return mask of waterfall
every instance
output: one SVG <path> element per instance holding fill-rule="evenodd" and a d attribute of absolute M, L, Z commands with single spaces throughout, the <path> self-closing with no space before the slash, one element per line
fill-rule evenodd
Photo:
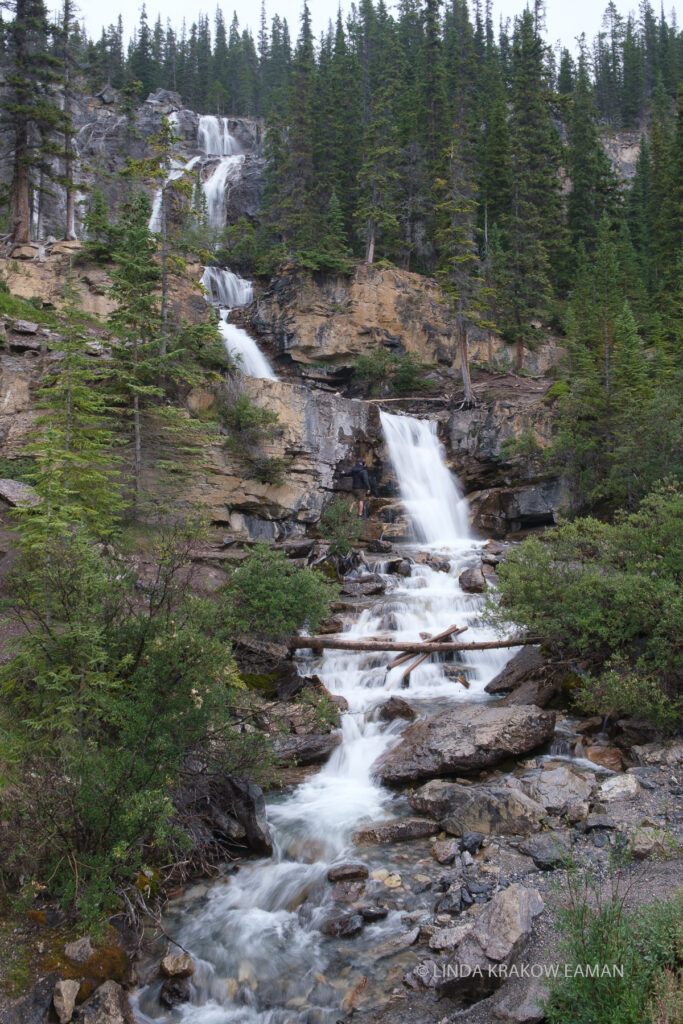
<path fill-rule="evenodd" d="M 230 156 L 239 151 L 236 142 L 229 132 L 228 125 L 228 118 L 204 115 L 199 118 L 197 142 L 199 147 L 206 156 Z"/>
<path fill-rule="evenodd" d="M 207 291 L 211 302 L 217 307 L 219 314 L 219 330 L 223 338 L 227 352 L 236 360 L 240 369 L 247 375 L 258 378 L 276 380 L 278 379 L 265 355 L 260 351 L 255 341 L 244 329 L 228 322 L 228 317 L 231 310 L 251 302 L 253 295 L 253 284 L 224 268 L 206 267 L 202 276 L 201 283 Z"/>
<path fill-rule="evenodd" d="M 405 721 L 384 722 L 378 711 L 397 690 L 424 717 L 460 702 L 488 700 L 483 687 L 501 669 L 511 652 L 496 650 L 468 652 L 465 660 L 431 657 L 402 680 L 403 667 L 387 670 L 393 654 L 329 650 L 301 659 L 302 671 L 316 674 L 331 693 L 345 697 L 348 707 L 341 720 L 341 742 L 321 769 L 289 793 L 268 797 L 268 818 L 277 851 L 273 858 L 247 861 L 233 874 L 188 895 L 171 909 L 166 928 L 195 958 L 192 1001 L 167 1012 L 157 1002 L 161 982 L 154 982 L 135 995 L 135 1013 L 140 1024 L 214 1022 L 218 1024 L 308 1024 L 312 1020 L 330 1024 L 339 1019 L 340 998 L 365 974 L 387 997 L 394 983 L 377 962 L 376 950 L 407 929 L 399 910 L 392 910 L 384 920 L 366 925 L 358 939 L 328 939 L 318 930 L 330 913 L 339 912 L 325 875 L 331 863 L 363 859 L 370 870 L 378 867 L 404 875 L 412 849 L 400 854 L 392 847 L 357 849 L 350 844 L 353 831 L 360 823 L 405 815 L 405 797 L 379 785 L 373 776 L 373 764 L 405 727 Z M 477 542 L 468 539 L 466 509 L 443 459 L 433 423 L 383 414 L 382 421 L 389 452 L 419 531 L 434 545 L 438 537 L 453 550 L 448 573 L 416 560 L 421 552 L 409 544 L 402 551 L 414 560 L 409 578 L 387 574 L 380 560 L 371 567 L 385 579 L 386 591 L 364 610 L 346 615 L 343 631 L 346 639 L 374 637 L 414 640 L 424 631 L 436 633 L 455 623 L 468 627 L 467 640 L 495 639 L 495 631 L 479 622 L 480 598 L 463 592 L 457 580 L 462 567 L 477 561 Z M 219 284 L 208 276 L 206 288 L 236 288 L 231 274 Z M 465 690 L 455 679 L 465 677 L 470 686 Z"/>
<path fill-rule="evenodd" d="M 413 523 L 417 539 L 430 546 L 445 548 L 461 548 L 470 538 L 467 503 L 460 492 L 455 479 L 446 466 L 438 438 L 436 421 L 415 419 L 407 416 L 393 415 L 380 410 L 380 419 L 391 462 L 398 480 L 401 498 Z"/>
<path fill-rule="evenodd" d="M 152 207 L 152 211 L 148 226 L 148 230 L 153 233 L 159 233 L 162 229 L 162 209 L 164 192 L 168 184 L 173 181 L 180 179 L 184 174 L 192 170 L 201 159 L 201 156 L 195 156 L 184 164 L 174 159 L 171 160 L 171 168 L 163 184 L 155 194 Z"/>

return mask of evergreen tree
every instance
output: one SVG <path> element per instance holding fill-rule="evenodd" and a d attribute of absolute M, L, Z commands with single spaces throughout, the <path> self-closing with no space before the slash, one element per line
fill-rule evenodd
<path fill-rule="evenodd" d="M 366 264 L 372 264 L 375 257 L 375 250 L 378 237 L 390 245 L 398 226 L 398 221 L 395 212 L 397 183 L 399 176 L 395 168 L 395 159 L 397 147 L 397 135 L 395 121 L 392 115 L 392 97 L 389 87 L 378 91 L 374 98 L 373 109 L 364 135 L 363 160 L 358 176 L 358 201 L 356 209 L 356 222 L 358 230 L 364 241 Z"/>
<path fill-rule="evenodd" d="M 62 61 L 49 50 L 48 39 L 50 29 L 42 0 L 14 0 L 12 8 L 13 17 L 6 27 L 9 67 L 5 79 L 7 91 L 4 103 L 4 121 L 10 125 L 13 146 L 12 217 L 11 238 L 17 245 L 31 241 L 31 210 L 30 193 L 38 178 L 40 188 L 44 179 L 53 177 L 52 159 L 64 152 L 55 139 L 68 131 L 68 118 L 55 101 L 54 88 L 62 75 Z"/>

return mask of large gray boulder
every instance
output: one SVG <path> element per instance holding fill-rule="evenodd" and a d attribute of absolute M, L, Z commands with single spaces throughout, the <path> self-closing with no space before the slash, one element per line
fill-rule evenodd
<path fill-rule="evenodd" d="M 91 997 L 80 1007 L 78 1019 L 80 1024 L 135 1024 L 135 1019 L 126 994 L 119 984 L 110 979 L 97 988 Z"/>
<path fill-rule="evenodd" d="M 436 778 L 415 791 L 410 798 L 411 806 L 420 813 L 435 817 L 446 831 L 454 835 L 461 835 L 465 832 L 479 832 L 488 835 L 527 835 L 540 829 L 546 813 L 542 805 L 526 796 L 522 791 L 515 791 L 503 786 L 465 786 Z"/>
<path fill-rule="evenodd" d="M 509 757 L 526 753 L 551 739 L 555 722 L 555 714 L 532 706 L 502 708 L 480 704 L 462 706 L 429 719 L 416 722 L 404 732 L 398 745 L 381 756 L 372 767 L 373 774 L 384 784 L 397 784 L 453 774 L 472 775 Z"/>
<path fill-rule="evenodd" d="M 580 772 L 568 766 L 561 765 L 556 768 L 536 771 L 522 776 L 521 785 L 528 796 L 542 805 L 551 814 L 563 814 L 573 805 L 586 802 L 590 799 L 596 784 L 596 776 L 590 772 Z"/>

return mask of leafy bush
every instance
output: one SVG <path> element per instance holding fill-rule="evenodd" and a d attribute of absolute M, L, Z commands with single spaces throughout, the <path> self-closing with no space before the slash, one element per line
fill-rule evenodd
<path fill-rule="evenodd" d="M 275 434 L 279 420 L 276 412 L 255 405 L 247 394 L 241 394 L 233 403 L 224 406 L 221 415 L 222 421 L 229 431 L 229 445 L 235 450 L 242 451 L 259 444 L 263 440 L 271 439 Z"/>
<path fill-rule="evenodd" d="M 351 551 L 354 544 L 358 541 L 362 528 L 362 523 L 353 511 L 348 499 L 338 498 L 333 501 L 325 510 L 321 516 L 320 529 L 322 535 L 330 544 L 330 554 L 344 557 Z"/>
<path fill-rule="evenodd" d="M 662 724 L 672 724 L 683 712 L 679 688 L 683 663 L 679 639 L 680 623 L 683 619 L 683 598 L 680 585 L 683 560 L 683 494 L 677 482 L 664 483 L 642 502 L 637 512 L 617 516 L 612 526 L 587 517 L 549 532 L 542 540 L 530 537 L 511 553 L 500 567 L 500 605 L 496 610 L 491 603 L 490 615 L 500 622 L 511 621 L 544 638 L 549 649 L 560 658 L 581 661 L 585 667 L 579 698 L 584 708 L 604 713 L 624 712 L 645 715 Z"/>
<path fill-rule="evenodd" d="M 335 588 L 314 570 L 294 566 L 282 551 L 275 550 L 264 544 L 257 544 L 248 558 L 235 569 L 225 589 L 226 617 L 232 630 L 244 633 L 254 632 L 260 636 L 279 638 L 290 635 L 304 625 L 312 632 L 316 631 L 320 623 L 329 613 L 330 602 L 336 595 Z"/>
<path fill-rule="evenodd" d="M 656 902 L 627 916 L 621 875 L 613 876 L 606 895 L 597 880 L 590 875 L 581 875 L 575 867 L 569 873 L 569 903 L 560 909 L 558 916 L 565 962 L 573 966 L 576 970 L 562 973 L 550 983 L 550 994 L 544 1010 L 548 1024 L 645 1024 L 673 1024 L 678 1020 L 682 997 L 681 970 L 683 963 L 683 890 L 679 890 L 668 904 Z M 591 976 L 584 968 L 596 966 L 619 967 L 619 975 Z M 679 1007 L 669 1017 L 662 1014 L 667 1005 Z"/>
<path fill-rule="evenodd" d="M 502 447 L 502 454 L 504 459 L 508 461 L 515 458 L 528 456 L 533 458 L 541 454 L 542 449 L 533 430 L 529 428 L 518 437 L 510 438 L 503 442 Z"/>

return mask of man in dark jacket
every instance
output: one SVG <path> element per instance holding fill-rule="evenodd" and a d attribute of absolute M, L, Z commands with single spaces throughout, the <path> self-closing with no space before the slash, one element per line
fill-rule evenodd
<path fill-rule="evenodd" d="M 364 459 L 360 459 L 351 469 L 341 473 L 341 477 L 352 476 L 352 491 L 359 507 L 358 516 L 362 518 L 364 513 L 365 499 L 370 493 L 370 482 Z"/>

